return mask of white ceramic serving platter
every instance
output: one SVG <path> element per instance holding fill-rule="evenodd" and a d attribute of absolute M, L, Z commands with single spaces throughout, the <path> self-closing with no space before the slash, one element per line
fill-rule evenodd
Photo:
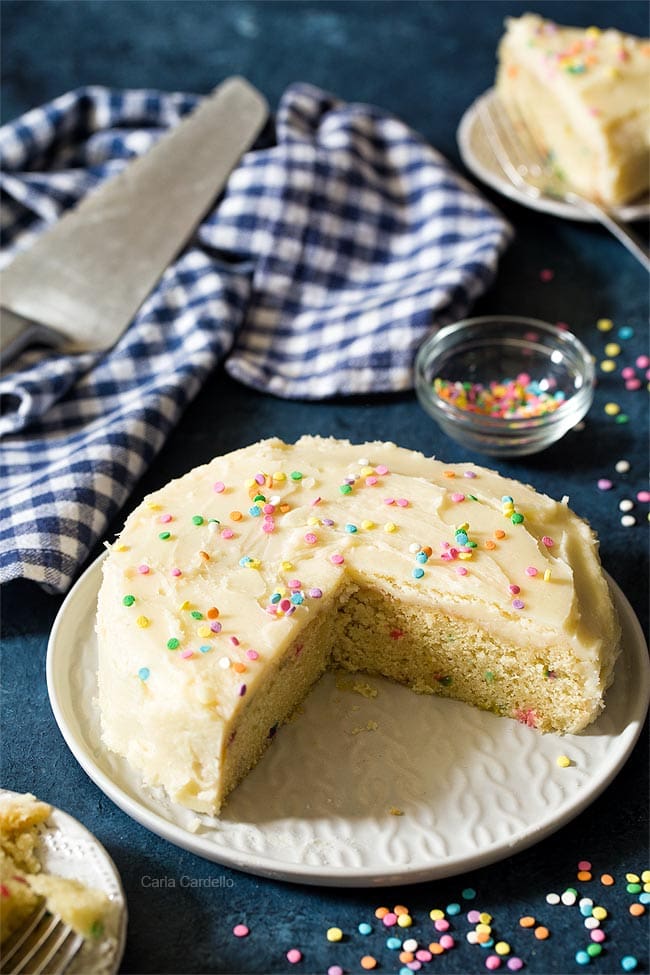
<path fill-rule="evenodd" d="M 462 117 L 457 133 L 457 141 L 462 160 L 470 171 L 481 180 L 503 195 L 508 197 L 529 208 L 564 218 L 580 221 L 593 222 L 594 217 L 570 203 L 548 197 L 533 198 L 511 183 L 504 173 L 492 150 L 481 124 L 478 107 L 482 101 L 488 102 L 494 98 L 494 89 L 489 89 L 472 103 Z M 613 213 L 625 222 L 650 218 L 650 200 L 647 196 L 636 203 L 612 209 Z"/>
<path fill-rule="evenodd" d="M 66 970 L 66 975 L 114 975 L 118 970 L 125 946 L 127 923 L 127 908 L 120 877 L 113 861 L 94 835 L 73 817 L 54 806 L 48 820 L 39 828 L 40 840 L 36 853 L 45 872 L 77 880 L 87 886 L 104 891 L 111 901 L 102 936 L 85 942 Z M 0 794 L 16 795 L 9 790 L 0 789 Z"/>
<path fill-rule="evenodd" d="M 50 637 L 47 664 L 48 689 L 55 718 L 72 752 L 94 782 L 131 817 L 160 836 L 207 859 L 251 873 L 292 881 L 339 886 L 397 885 L 450 876 L 495 862 L 539 841 L 580 813 L 605 789 L 627 759 L 641 731 L 650 695 L 650 677 L 645 639 L 631 607 L 615 583 L 610 583 L 623 626 L 623 648 L 603 716 L 580 736 L 542 735 L 523 725 L 453 701 L 419 695 L 381 678 L 328 674 L 317 684 L 294 721 L 281 728 L 267 754 L 231 796 L 220 818 L 197 815 L 170 802 L 162 792 L 148 790 L 122 759 L 106 751 L 101 741 L 96 703 L 95 605 L 101 577 L 100 558 L 83 575 L 63 603 Z M 567 769 L 556 764 L 562 754 L 572 761 Z"/>

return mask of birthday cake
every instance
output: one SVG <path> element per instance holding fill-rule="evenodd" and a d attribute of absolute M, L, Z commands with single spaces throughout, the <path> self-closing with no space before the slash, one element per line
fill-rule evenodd
<path fill-rule="evenodd" d="M 499 65 L 496 84 L 497 92 L 516 125 L 523 119 L 538 145 L 543 148 L 556 171 L 569 186 L 585 196 L 608 205 L 619 205 L 633 200 L 649 189 L 650 180 L 650 41 L 609 29 L 563 27 L 534 14 L 526 14 L 522 17 L 506 19 L 506 32 L 499 46 Z"/>
<path fill-rule="evenodd" d="M 273 438 L 217 458 L 148 496 L 130 516 L 104 561 L 97 616 L 99 709 L 104 744 L 138 770 L 147 786 L 162 786 L 175 802 L 200 812 L 217 813 L 226 796 L 256 763 L 280 726 L 289 718 L 324 671 L 331 667 L 383 675 L 422 693 L 447 696 L 520 721 L 543 732 L 578 732 L 599 716 L 618 650 L 619 628 L 591 529 L 563 503 L 473 464 L 444 464 L 386 442 L 353 445 L 345 441 L 303 436 L 294 446 Z"/>

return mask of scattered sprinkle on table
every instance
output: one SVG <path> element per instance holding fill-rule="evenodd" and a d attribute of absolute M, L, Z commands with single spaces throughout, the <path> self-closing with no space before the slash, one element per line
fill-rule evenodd
<path fill-rule="evenodd" d="M 505 968 L 515 973 L 526 967 L 525 953 L 514 953 L 527 943 L 532 956 L 542 963 L 545 942 L 551 938 L 551 928 L 532 913 L 521 916 L 514 931 L 509 931 L 481 904 L 463 912 L 458 901 L 450 901 L 444 908 L 434 907 L 429 910 L 427 919 L 420 921 L 405 904 L 383 905 L 374 910 L 374 917 L 383 923 L 377 928 L 363 919 L 355 927 L 360 936 L 380 935 L 381 942 L 372 944 L 369 951 L 357 954 L 357 964 L 363 971 L 396 970 L 398 975 L 410 975 L 416 971 L 429 972 L 428 965 L 437 955 L 444 955 L 456 946 L 458 939 L 483 950 L 476 958 L 476 963 L 462 969 L 468 973 L 485 969 L 492 971 Z M 640 963 L 629 951 L 630 942 L 621 944 L 629 954 L 617 953 L 613 929 L 607 929 L 610 916 L 617 919 L 616 937 L 621 938 L 620 924 L 622 919 L 613 902 L 598 903 L 595 884 L 599 881 L 601 893 L 617 884 L 611 872 L 599 872 L 595 859 L 576 858 L 574 869 L 579 885 L 564 887 L 562 894 L 550 892 L 543 896 L 546 903 L 567 911 L 566 918 L 573 917 L 577 936 L 571 949 L 565 932 L 555 938 L 554 958 L 567 949 L 567 961 L 583 967 L 603 956 L 613 961 L 616 953 L 620 959 L 620 970 L 634 972 Z M 625 906 L 629 924 L 639 925 L 637 919 L 647 913 L 645 904 L 650 902 L 650 869 L 627 870 L 618 896 L 636 898 Z M 353 942 L 358 935 L 354 932 L 345 936 L 341 927 L 334 925 L 326 928 L 326 937 L 335 952 L 334 943 L 346 940 Z M 431 941 L 416 930 L 420 924 L 425 928 L 432 922 L 440 939 Z M 286 952 L 286 959 L 293 965 L 304 960 L 302 951 L 294 947 Z M 479 895 L 474 887 L 466 887 L 460 892 L 462 901 L 475 900 Z M 326 968 L 326 975 L 349 975 L 349 971 L 337 963 Z M 231 931 L 241 939 L 249 934 L 248 926 L 238 922 Z M 390 950 L 403 966 L 397 969 L 394 962 L 382 957 L 381 948 Z M 405 938 L 399 932 L 400 921 L 403 926 L 414 927 L 414 933 Z M 382 929 L 394 926 L 395 933 L 382 934 Z M 535 942 L 525 942 L 533 936 Z M 465 924 L 473 927 L 463 930 Z"/>
<path fill-rule="evenodd" d="M 636 970 L 638 963 L 637 959 L 633 956 L 628 955 L 621 958 L 621 967 L 623 971 L 627 972 L 631 972 Z"/>

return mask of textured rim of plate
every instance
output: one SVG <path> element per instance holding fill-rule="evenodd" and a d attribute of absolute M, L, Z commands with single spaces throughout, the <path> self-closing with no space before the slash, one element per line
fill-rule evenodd
<path fill-rule="evenodd" d="M 112 858 L 105 848 L 93 833 L 73 816 L 43 799 L 37 798 L 51 806 L 51 812 L 46 823 L 49 828 L 57 830 L 65 836 L 80 836 L 99 853 L 114 881 L 118 894 L 118 900 L 119 918 L 115 952 L 111 967 L 112 972 L 117 973 L 125 950 L 128 918 L 128 911 L 126 899 L 120 875 Z M 0 788 L 0 794 L 18 797 L 22 795 L 10 789 Z"/>
<path fill-rule="evenodd" d="M 509 179 L 504 175 L 498 162 L 492 155 L 488 145 L 484 142 L 485 147 L 490 159 L 494 159 L 494 167 L 489 166 L 477 157 L 474 147 L 474 140 L 481 138 L 479 131 L 478 106 L 483 101 L 488 101 L 494 97 L 494 88 L 490 88 L 475 100 L 463 114 L 457 132 L 457 140 L 462 160 L 468 169 L 481 180 L 503 195 L 530 209 L 581 222 L 595 222 L 593 217 L 569 203 L 545 197 L 537 199 L 528 196 L 511 183 Z M 620 219 L 628 222 L 650 218 L 650 201 L 613 208 L 612 212 Z"/>
<path fill-rule="evenodd" d="M 617 584 L 605 573 L 628 640 L 623 651 L 633 655 L 640 677 L 635 686 L 635 698 L 629 702 L 630 719 L 619 739 L 620 749 L 611 757 L 600 774 L 582 794 L 578 801 L 571 800 L 518 836 L 511 837 L 473 855 L 466 854 L 393 872 L 379 871 L 371 867 L 351 868 L 316 866 L 283 862 L 268 856 L 243 853 L 210 843 L 150 810 L 132 798 L 97 765 L 83 737 L 83 730 L 74 707 L 66 709 L 58 692 L 57 663 L 58 633 L 80 601 L 87 611 L 89 598 L 93 611 L 101 577 L 100 570 L 104 552 L 82 575 L 64 600 L 52 628 L 47 651 L 47 686 L 54 717 L 69 748 L 90 779 L 125 813 L 149 830 L 172 843 L 207 860 L 248 873 L 277 880 L 343 887 L 396 886 L 450 877 L 497 862 L 541 841 L 575 818 L 603 792 L 627 761 L 641 732 L 650 697 L 650 671 L 647 667 L 647 647 L 641 626 L 630 604 Z M 60 673 L 68 673 L 64 665 Z"/>

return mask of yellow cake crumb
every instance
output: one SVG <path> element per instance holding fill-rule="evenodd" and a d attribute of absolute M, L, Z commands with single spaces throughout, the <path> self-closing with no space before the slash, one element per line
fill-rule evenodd
<path fill-rule="evenodd" d="M 368 720 L 365 726 L 356 727 L 352 730 L 351 735 L 357 735 L 363 733 L 363 732 L 376 731 L 379 727 L 377 722 L 373 720 Z"/>
<path fill-rule="evenodd" d="M 18 797 L 7 795 L 0 796 L 0 850 L 11 859 L 19 870 L 34 873 L 40 871 L 40 864 L 35 853 L 35 848 L 38 842 L 38 826 L 45 822 L 51 813 L 52 807 L 46 803 L 38 801 L 31 793 Z"/>
<path fill-rule="evenodd" d="M 88 887 L 74 879 L 41 873 L 28 878 L 29 885 L 35 893 L 46 898 L 50 913 L 57 914 L 78 933 L 87 938 L 100 936 L 103 931 L 103 921 L 109 900 L 103 891 Z"/>

